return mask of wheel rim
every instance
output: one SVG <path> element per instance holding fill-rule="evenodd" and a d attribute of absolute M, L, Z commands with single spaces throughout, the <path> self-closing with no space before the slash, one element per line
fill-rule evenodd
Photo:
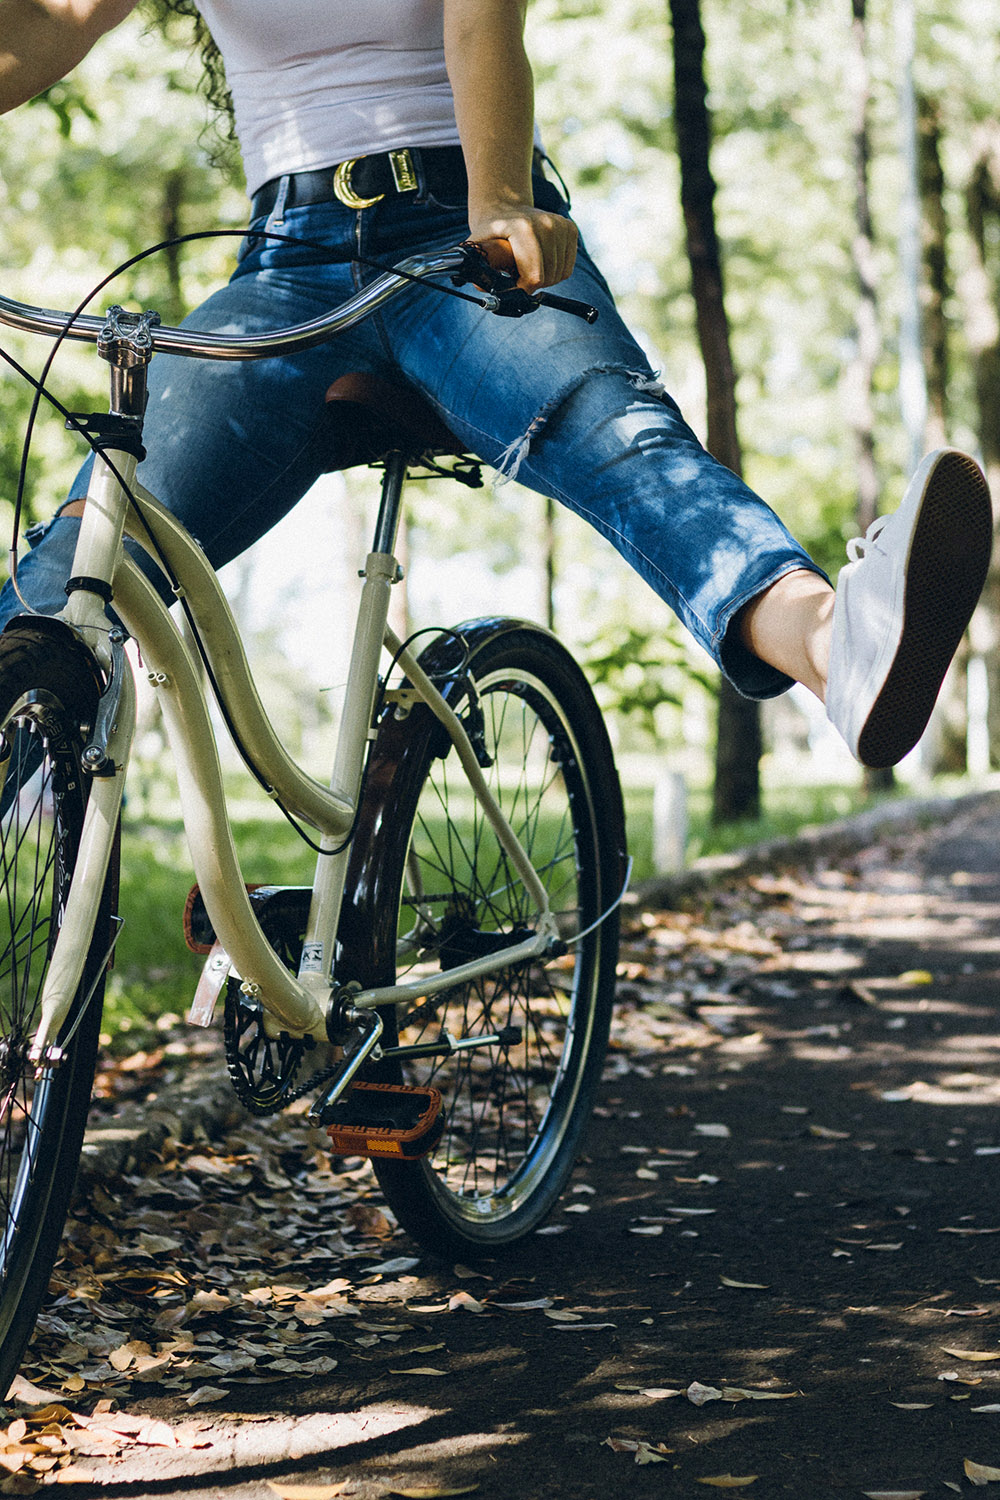
<path fill-rule="evenodd" d="M 555 960 L 518 965 L 437 996 L 398 1020 L 401 1046 L 428 1042 L 445 1031 L 458 1038 L 518 1027 L 518 1043 L 404 1062 L 405 1081 L 440 1088 L 447 1120 L 440 1144 L 423 1163 L 428 1186 L 445 1213 L 474 1231 L 510 1219 L 536 1195 L 569 1131 L 587 1053 L 601 938 L 598 930 Z M 554 694 L 542 680 L 521 669 L 498 671 L 477 680 L 485 747 L 493 763 L 483 774 L 545 884 L 561 936 L 571 940 L 598 916 L 594 813 L 573 731 Z M 400 910 L 397 972 L 400 979 L 438 972 L 535 931 L 537 914 L 452 756 L 433 760 L 416 805 Z"/>
<path fill-rule="evenodd" d="M 12 747 L 0 807 L 0 875 L 5 926 L 0 949 L 0 1285 L 6 1290 L 11 1280 L 24 1275 L 44 1219 L 44 1204 L 34 1202 L 28 1223 L 25 1219 L 25 1205 L 45 1143 L 45 1124 L 57 1106 L 57 1075 L 48 1070 L 38 1079 L 27 1055 L 39 1018 L 42 987 L 64 909 L 67 870 L 72 867 L 71 835 L 63 811 L 67 798 L 80 787 L 74 758 L 48 731 L 49 713 L 41 706 L 16 707 L 0 727 L 4 742 Z M 3 1307 L 9 1307 L 9 1294 L 3 1297 Z"/>

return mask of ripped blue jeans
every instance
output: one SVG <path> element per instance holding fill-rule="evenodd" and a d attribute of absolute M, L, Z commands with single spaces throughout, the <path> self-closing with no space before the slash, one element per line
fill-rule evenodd
<path fill-rule="evenodd" d="M 561 502 L 595 526 L 672 608 L 744 695 L 763 698 L 782 692 L 790 680 L 749 653 L 730 626 L 741 607 L 789 570 L 816 567 L 762 500 L 705 452 L 622 322 L 603 279 L 584 249 L 572 277 L 558 291 L 599 307 L 595 325 L 545 308 L 521 320 L 496 318 L 465 302 L 417 286 L 335 341 L 299 354 L 252 362 L 208 362 L 160 354 L 151 363 L 142 482 L 181 519 L 219 568 L 267 532 L 301 497 L 321 472 L 340 467 L 324 417 L 324 394 L 338 375 L 358 369 L 417 386 L 469 450 L 508 477 Z M 186 319 L 195 328 L 245 333 L 303 322 L 329 309 L 379 273 L 350 260 L 357 252 L 388 264 L 420 250 L 451 246 L 467 236 L 466 208 L 417 193 L 355 211 L 335 202 L 299 207 L 250 225 L 314 241 L 314 248 L 247 235 L 232 280 Z M 48 527 L 19 565 L 20 590 L 35 607 L 50 612 L 62 607 L 78 522 L 65 516 Z M 566 211 L 553 185 L 537 176 L 535 201 L 549 210 Z M 9 585 L 0 601 L 0 621 L 16 611 Z M 71 489 L 70 500 L 86 493 L 88 463 Z"/>

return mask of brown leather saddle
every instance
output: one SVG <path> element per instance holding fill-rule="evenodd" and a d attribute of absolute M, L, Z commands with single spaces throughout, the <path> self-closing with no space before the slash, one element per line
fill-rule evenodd
<path fill-rule="evenodd" d="M 355 371 L 339 377 L 326 392 L 326 410 L 332 430 L 330 435 L 339 468 L 368 464 L 382 460 L 388 452 L 402 451 L 412 462 L 440 456 L 465 456 L 466 449 L 417 390 L 402 383 L 394 383 L 367 372 Z"/>

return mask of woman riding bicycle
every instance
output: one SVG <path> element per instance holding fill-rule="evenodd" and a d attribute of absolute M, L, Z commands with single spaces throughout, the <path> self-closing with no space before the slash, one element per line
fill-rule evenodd
<path fill-rule="evenodd" d="M 152 363 L 142 482 L 175 512 L 220 567 L 272 527 L 325 470 L 339 466 L 325 418 L 325 394 L 337 376 L 356 369 L 417 387 L 469 451 L 588 519 L 669 603 L 742 694 L 766 699 L 800 680 L 820 698 L 854 754 L 869 765 L 892 765 L 918 741 L 986 576 L 992 527 L 986 483 L 972 460 L 949 449 L 925 459 L 896 514 L 876 524 L 839 576 L 837 592 L 763 501 L 706 453 L 619 318 L 605 283 L 582 246 L 561 195 L 547 179 L 534 131 L 531 72 L 521 37 L 527 0 L 368 0 L 363 7 L 308 0 L 201 0 L 200 9 L 224 58 L 252 202 L 250 227 L 232 280 L 186 320 L 191 327 L 241 333 L 304 321 L 341 301 L 375 272 L 365 266 L 466 239 L 509 241 L 524 289 L 552 286 L 601 310 L 592 328 L 544 308 L 520 324 L 487 317 L 466 303 L 415 289 L 346 337 L 289 358 L 220 365 L 160 356 Z M 0 110 L 13 108 L 56 81 L 135 6 L 136 0 L 0 0 Z M 86 465 L 62 510 L 20 565 L 20 591 L 34 608 L 60 609 L 87 478 Z M 9 586 L 0 600 L 0 620 L 19 607 Z"/>

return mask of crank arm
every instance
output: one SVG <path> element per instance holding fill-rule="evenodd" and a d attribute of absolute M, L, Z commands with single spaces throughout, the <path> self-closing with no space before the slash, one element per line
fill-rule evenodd
<path fill-rule="evenodd" d="M 321 1123 L 323 1113 L 342 1096 L 367 1058 L 376 1050 L 383 1030 L 382 1017 L 375 1011 L 358 1011 L 352 1008 L 345 1015 L 345 1021 L 359 1028 L 361 1035 L 354 1050 L 346 1055 L 336 1076 L 323 1093 L 313 1104 L 308 1113 L 309 1123 L 316 1125 Z"/>

